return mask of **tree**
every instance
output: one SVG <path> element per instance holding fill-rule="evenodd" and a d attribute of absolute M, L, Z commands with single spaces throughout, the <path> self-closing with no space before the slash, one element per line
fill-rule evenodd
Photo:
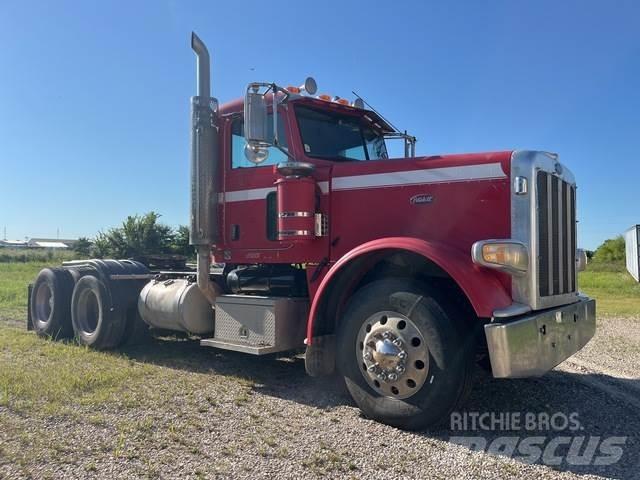
<path fill-rule="evenodd" d="M 102 232 L 98 233 L 94 243 L 94 252 L 96 256 L 101 257 L 129 258 L 144 255 L 171 253 L 174 236 L 173 228 L 159 222 L 160 214 L 152 211 L 141 216 L 137 215 L 127 217 L 121 227 L 109 229 L 106 233 Z"/>
<path fill-rule="evenodd" d="M 91 255 L 91 251 L 92 245 L 90 241 L 87 237 L 80 237 L 73 246 L 73 250 L 79 255 L 84 257 L 88 257 Z"/>
<path fill-rule="evenodd" d="M 176 230 L 173 237 L 172 248 L 173 252 L 177 254 L 183 255 L 187 257 L 191 257 L 195 256 L 195 248 L 191 246 L 189 241 L 190 231 L 188 226 L 184 225 L 180 225 Z"/>
<path fill-rule="evenodd" d="M 615 237 L 617 238 L 607 240 L 597 248 L 593 256 L 594 262 L 605 263 L 620 262 L 625 260 L 625 242 L 622 236 Z"/>

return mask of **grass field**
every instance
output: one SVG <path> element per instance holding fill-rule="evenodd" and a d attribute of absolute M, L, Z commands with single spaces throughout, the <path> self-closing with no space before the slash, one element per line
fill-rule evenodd
<path fill-rule="evenodd" d="M 350 401 L 328 383 L 319 384 L 305 375 L 300 358 L 264 359 L 242 354 L 201 348 L 197 342 L 179 336 L 152 340 L 147 344 L 125 347 L 113 352 L 98 352 L 71 342 L 46 340 L 24 330 L 27 303 L 26 288 L 46 262 L 0 263 L 0 478 L 76 478 L 80 476 L 114 477 L 116 471 L 125 476 L 143 478 L 180 477 L 202 478 L 250 476 L 254 470 L 276 474 L 284 467 L 295 470 L 297 477 L 345 477 L 357 470 L 361 477 L 408 476 L 414 457 L 399 461 L 397 455 L 366 454 L 343 447 L 358 444 L 359 439 L 401 435 L 424 456 L 436 459 L 449 444 L 442 440 L 408 434 L 367 423 L 351 410 Z M 614 315 L 640 317 L 640 287 L 625 271 L 594 269 L 580 274 L 580 287 L 598 300 L 598 311 L 605 324 L 628 320 L 605 317 Z M 539 393 L 542 384 L 548 389 L 537 409 L 567 393 L 567 379 L 553 384 L 553 377 L 544 383 L 519 384 L 507 398 L 520 394 L 528 402 Z M 616 355 L 627 344 L 615 334 L 590 343 L 600 364 L 605 353 L 613 351 L 611 362 L 615 367 L 620 360 Z M 370 437 L 341 438 L 360 428 L 380 429 Z M 311 430 L 321 443 L 298 441 Z M 478 387 L 481 393 L 497 389 L 498 383 Z M 501 466 L 513 474 L 522 473 L 518 465 Z M 496 408 L 494 395 L 488 405 L 472 409 Z M 620 355 L 626 359 L 638 351 L 623 350 Z M 586 397 L 574 401 L 578 404 L 588 403 Z M 350 428 L 338 427 L 345 422 L 352 422 Z M 570 403 L 567 412 L 578 407 Z"/>
<path fill-rule="evenodd" d="M 579 284 L 580 290 L 597 300 L 598 314 L 608 316 L 640 316 L 640 283 L 636 282 L 626 271 L 622 265 L 604 265 L 591 264 L 587 270 L 579 274 Z M 4 263 L 0 262 L 0 319 L 25 319 L 27 302 L 26 293 L 26 288 L 29 282 L 33 281 L 39 270 L 48 265 L 45 261 L 22 263 L 18 262 Z"/>
<path fill-rule="evenodd" d="M 626 270 L 623 265 L 604 265 L 592 264 L 583 272 L 579 273 L 579 289 L 596 300 L 598 315 L 611 316 L 640 316 L 640 283 L 636 282 Z"/>
<path fill-rule="evenodd" d="M 0 406 L 9 406 L 15 411 L 33 412 L 40 411 L 45 414 L 71 414 L 77 405 L 96 405 L 115 400 L 114 394 L 119 393 L 118 398 L 124 398 L 122 391 L 127 382 L 133 381 L 150 372 L 149 368 L 143 364 L 134 364 L 122 356 L 98 352 L 84 348 L 80 348 L 72 342 L 67 344 L 50 340 L 44 340 L 14 329 L 0 327 Z M 47 358 L 46 367 L 32 365 L 33 358 Z"/>
<path fill-rule="evenodd" d="M 47 262 L 51 264 L 58 264 L 64 261 L 71 260 L 78 258 L 78 254 L 72 250 L 66 250 L 62 249 L 58 250 L 33 248 L 10 248 L 4 247 L 0 249 L 0 263 L 6 263 L 19 262 L 23 263 L 34 262 Z"/>
<path fill-rule="evenodd" d="M 0 263 L 0 320 L 13 320 L 25 318 L 27 305 L 27 285 L 33 281 L 39 270 L 47 266 L 45 262 L 32 262 L 22 263 L 18 262 L 4 263 Z"/>

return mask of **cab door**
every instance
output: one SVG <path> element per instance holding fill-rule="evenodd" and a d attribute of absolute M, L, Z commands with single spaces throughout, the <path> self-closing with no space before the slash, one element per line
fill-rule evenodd
<path fill-rule="evenodd" d="M 278 239 L 278 222 L 276 180 L 282 178 L 275 168 L 277 164 L 290 161 L 290 157 L 276 147 L 269 148 L 269 155 L 263 163 L 256 165 L 249 161 L 244 154 L 245 143 L 243 126 L 244 122 L 241 114 L 226 117 L 224 124 L 224 142 L 223 155 L 225 168 L 223 192 L 221 196 L 222 208 L 223 241 L 224 247 L 223 256 L 226 263 L 299 263 L 316 262 L 328 255 L 329 248 L 328 237 L 320 237 L 302 242 Z M 314 170 L 313 176 L 316 181 L 318 198 L 316 211 L 320 214 L 323 209 L 322 204 L 329 201 L 321 197 L 327 197 L 329 172 L 324 168 Z M 286 110 L 278 114 L 278 134 L 280 145 L 294 155 L 295 149 L 290 147 L 292 140 Z"/>

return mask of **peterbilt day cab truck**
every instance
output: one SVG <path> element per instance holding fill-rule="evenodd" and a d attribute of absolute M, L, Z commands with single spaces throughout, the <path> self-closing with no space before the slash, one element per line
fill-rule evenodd
<path fill-rule="evenodd" d="M 28 325 L 42 335 L 75 337 L 79 343 L 98 348 L 114 348 L 152 327 L 185 332 L 201 337 L 200 345 L 261 355 L 306 348 L 305 368 L 312 377 L 339 372 L 358 406 L 368 417 L 403 428 L 424 428 L 443 419 L 462 402 L 469 389 L 473 363 L 487 357 L 494 377 L 505 378 L 540 376 L 582 348 L 595 332 L 595 301 L 578 293 L 577 272 L 584 260 L 576 245 L 576 187 L 574 176 L 555 154 L 535 151 L 510 151 L 470 154 L 415 156 L 415 137 L 396 131 L 386 120 L 359 100 L 352 103 L 340 98 L 316 94 L 316 84 L 310 77 L 302 87 L 282 87 L 272 83 L 251 83 L 242 99 L 220 105 L 210 96 L 209 55 L 203 42 L 193 33 L 191 45 L 197 56 L 198 95 L 192 98 L 191 185 L 191 243 L 198 249 L 196 270 L 155 272 L 132 260 L 94 260 L 71 262 L 40 272 L 31 288 Z M 405 158 L 388 158 L 386 140 L 399 138 L 405 145 Z"/>

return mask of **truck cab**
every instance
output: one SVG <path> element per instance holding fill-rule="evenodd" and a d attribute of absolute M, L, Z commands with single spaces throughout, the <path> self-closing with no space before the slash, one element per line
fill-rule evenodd
<path fill-rule="evenodd" d="M 305 334 L 307 371 L 314 376 L 339 370 L 360 407 L 371 415 L 402 426 L 430 424 L 442 411 L 432 405 L 413 418 L 394 419 L 394 408 L 380 412 L 376 409 L 411 398 L 430 397 L 425 383 L 432 373 L 457 368 L 456 391 L 468 380 L 469 358 L 486 355 L 496 378 L 541 375 L 584 346 L 595 331 L 595 302 L 578 293 L 577 273 L 580 262 L 576 236 L 576 184 L 572 172 L 552 153 L 536 151 L 506 151 L 468 154 L 415 156 L 415 138 L 392 127 L 381 115 L 363 104 L 328 95 L 316 95 L 315 81 L 308 79 L 302 87 L 281 87 L 272 83 L 250 83 L 244 98 L 219 107 L 221 173 L 223 180 L 217 211 L 221 232 L 212 250 L 213 261 L 232 266 L 225 286 L 233 291 L 234 302 L 252 301 L 259 296 L 285 296 L 308 300 Z M 389 138 L 405 141 L 404 158 L 389 158 L 386 142 Z M 396 297 L 408 298 L 425 308 L 421 318 L 412 319 L 406 303 L 396 304 Z M 446 409 L 460 399 L 443 385 Z M 441 330 L 442 339 L 429 338 L 426 330 Z M 445 344 L 449 334 L 457 338 L 452 347 Z M 214 338 L 204 344 L 228 347 Z M 441 351 L 442 358 L 433 357 L 431 351 Z M 287 278 L 290 290 L 281 289 Z"/>
<path fill-rule="evenodd" d="M 485 358 L 496 378 L 540 376 L 582 348 L 595 333 L 595 301 L 579 293 L 576 274 L 585 261 L 576 239 L 576 181 L 571 171 L 551 152 L 514 150 L 450 155 L 415 155 L 416 138 L 395 128 L 361 99 L 350 100 L 318 93 L 315 81 L 309 77 L 300 88 L 260 82 L 248 84 L 244 98 L 220 105 L 210 96 L 209 53 L 195 33 L 191 42 L 198 59 L 198 95 L 192 98 L 191 147 L 191 243 L 197 248 L 197 271 L 169 273 L 141 272 L 142 265 L 125 265 L 135 278 L 120 273 L 120 280 L 150 278 L 137 289 L 137 313 L 146 326 L 184 331 L 201 336 L 200 345 L 260 355 L 305 348 L 305 366 L 312 377 L 339 373 L 358 406 L 371 418 L 403 428 L 416 429 L 434 425 L 465 400 L 476 360 Z M 71 315 L 75 334 L 88 345 L 100 336 L 101 323 L 92 322 L 97 333 L 83 333 L 86 303 L 71 300 Z M 89 265 L 70 265 L 68 269 L 98 269 L 108 285 L 110 264 L 96 263 Z M 389 158 L 387 141 L 404 142 L 404 157 Z M 35 282 L 31 313 L 41 318 L 39 287 Z M 130 311 L 130 304 L 118 306 L 106 305 L 100 311 Z M 35 318 L 32 324 L 46 334 L 46 320 Z M 122 335 L 96 345 L 116 346 Z"/>

